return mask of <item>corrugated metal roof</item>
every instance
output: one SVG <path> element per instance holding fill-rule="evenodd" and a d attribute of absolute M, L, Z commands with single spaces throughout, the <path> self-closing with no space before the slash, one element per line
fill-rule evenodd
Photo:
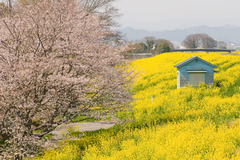
<path fill-rule="evenodd" d="M 179 63 L 173 67 L 177 67 L 178 68 L 183 66 L 195 60 L 199 60 L 202 61 L 202 62 L 207 64 L 215 68 L 216 68 L 218 67 L 214 65 L 196 56 L 194 56 L 190 58 L 180 63 Z"/>

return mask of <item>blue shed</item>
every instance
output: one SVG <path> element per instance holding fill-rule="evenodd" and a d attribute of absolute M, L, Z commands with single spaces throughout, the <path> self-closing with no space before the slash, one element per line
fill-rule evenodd
<path fill-rule="evenodd" d="M 216 68 L 218 67 L 196 56 L 194 56 L 174 66 L 175 67 L 177 67 L 177 88 L 181 88 L 188 84 L 193 85 L 191 86 L 196 86 L 200 83 L 210 84 L 214 83 L 214 68 Z"/>

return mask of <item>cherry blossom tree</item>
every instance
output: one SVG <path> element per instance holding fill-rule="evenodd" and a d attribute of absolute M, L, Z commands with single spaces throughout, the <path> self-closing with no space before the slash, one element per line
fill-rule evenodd
<path fill-rule="evenodd" d="M 79 3 L 86 12 L 97 14 L 101 14 L 101 18 L 107 20 L 110 26 L 115 26 L 119 24 L 114 20 L 114 18 L 119 16 L 118 9 L 113 6 L 112 3 L 116 0 L 78 0 Z M 15 3 L 30 4 L 35 4 L 43 0 L 15 0 Z M 12 1 L 13 0 L 7 0 L 7 3 L 9 4 L 13 4 L 12 3 Z M 48 0 L 51 2 L 57 1 L 59 0 Z M 9 2 L 11 2 L 11 3 L 8 3 Z"/>
<path fill-rule="evenodd" d="M 120 53 L 124 50 L 124 46 L 116 45 L 106 37 L 114 33 L 109 28 L 108 21 L 101 19 L 101 14 L 92 14 L 85 10 L 77 1 L 69 0 L 59 0 L 50 3 L 48 0 L 43 0 L 36 4 L 23 5 L 19 4 L 13 6 L 14 14 L 10 17 L 5 17 L 0 19 L 0 121 L 0 150 L 0 158 L 11 159 L 17 159 L 34 154 L 41 148 L 41 138 L 55 129 L 58 125 L 68 122 L 80 113 L 90 113 L 91 109 L 95 107 L 102 108 L 106 111 L 114 110 L 119 111 L 124 107 L 128 106 L 131 97 L 128 91 L 131 80 L 131 73 L 126 71 L 123 59 Z M 42 131 L 34 135 L 35 130 Z"/>

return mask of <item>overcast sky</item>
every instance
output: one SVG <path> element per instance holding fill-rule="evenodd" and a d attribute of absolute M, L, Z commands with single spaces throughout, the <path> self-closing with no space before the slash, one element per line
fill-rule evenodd
<path fill-rule="evenodd" d="M 210 26 L 218 26 L 231 25 L 240 26 L 240 0 L 116 0 L 114 4 L 120 11 L 122 15 L 118 20 L 122 27 L 132 27 L 137 29 L 156 30 L 156 31 L 165 30 L 179 29 L 184 28 L 195 26 L 205 25 Z"/>

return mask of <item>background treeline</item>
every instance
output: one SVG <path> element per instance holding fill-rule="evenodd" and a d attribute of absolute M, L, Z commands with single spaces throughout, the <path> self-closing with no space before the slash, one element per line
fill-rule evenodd
<path fill-rule="evenodd" d="M 203 49 L 210 48 L 227 49 L 227 45 L 225 42 L 221 41 L 217 41 L 208 35 L 203 33 L 198 33 L 200 34 L 192 34 L 186 37 L 182 43 L 181 46 L 174 47 L 173 43 L 168 40 L 164 39 L 158 39 L 155 37 L 151 37 L 153 36 L 146 37 L 138 43 L 132 43 L 129 45 L 129 49 L 127 53 L 150 53 L 157 54 L 174 51 L 175 48 L 192 48 L 194 49 L 199 48 Z"/>
<path fill-rule="evenodd" d="M 128 51 L 128 53 L 150 53 L 157 54 L 167 52 L 173 51 L 174 49 L 174 45 L 169 41 L 165 39 L 157 39 L 154 37 L 146 37 L 141 41 L 143 42 L 137 43 L 132 43 L 128 46 L 130 47 Z"/>

